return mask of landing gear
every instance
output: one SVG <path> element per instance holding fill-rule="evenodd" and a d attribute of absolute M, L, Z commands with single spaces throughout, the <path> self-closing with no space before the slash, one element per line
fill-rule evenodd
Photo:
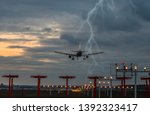
<path fill-rule="evenodd" d="M 90 57 L 87 55 L 82 59 L 85 60 Z"/>
<path fill-rule="evenodd" d="M 69 54 L 68 58 L 72 58 L 71 54 L 70 56 Z"/>

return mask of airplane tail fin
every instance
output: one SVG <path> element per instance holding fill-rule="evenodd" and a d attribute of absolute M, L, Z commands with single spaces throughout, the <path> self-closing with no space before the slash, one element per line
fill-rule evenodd
<path fill-rule="evenodd" d="M 83 52 L 87 52 L 83 50 L 82 49 L 82 45 L 80 41 L 79 44 L 79 45 L 77 50 L 72 50 L 70 51 L 77 52 L 82 51 Z"/>

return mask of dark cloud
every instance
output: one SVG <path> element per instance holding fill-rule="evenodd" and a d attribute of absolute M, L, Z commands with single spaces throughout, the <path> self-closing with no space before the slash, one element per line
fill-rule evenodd
<path fill-rule="evenodd" d="M 26 48 L 26 52 L 33 52 L 31 53 L 38 52 L 36 53 L 41 52 L 42 52 L 42 53 L 51 51 L 55 49 L 55 47 L 47 46 L 41 46 L 43 47 L 38 47 Z"/>
<path fill-rule="evenodd" d="M 12 39 L 4 38 L 0 38 L 0 42 L 12 42 L 10 43 L 17 42 L 25 42 L 32 41 L 34 40 L 25 39 L 19 38 L 21 39 Z"/>
<path fill-rule="evenodd" d="M 29 47 L 25 46 L 11 45 L 13 46 L 9 46 L 6 48 L 8 48 L 17 49 L 15 48 L 20 49 L 25 49 Z"/>
<path fill-rule="evenodd" d="M 1 17 L 5 17 L 7 16 L 12 18 L 19 17 L 17 18 L 26 17 L 30 17 L 45 16 L 51 16 L 52 13 L 54 15 L 55 13 L 62 12 L 78 13 L 81 12 L 82 10 L 86 10 L 88 9 L 84 7 L 85 5 L 90 6 L 92 6 L 95 2 L 97 0 L 88 0 L 88 3 L 87 0 L 54 0 L 43 0 L 45 1 L 37 0 L 25 0 L 27 1 L 19 0 L 14 0 L 10 2 L 9 0 L 1 0 L 0 9 L 1 9 L 0 11 Z M 67 5 L 67 9 L 66 7 Z"/>
<path fill-rule="evenodd" d="M 52 28 L 48 27 L 46 27 L 41 30 L 44 32 L 52 32 Z"/>
<path fill-rule="evenodd" d="M 23 31 L 31 31 L 33 29 L 29 26 L 25 26 L 23 29 Z"/>
<path fill-rule="evenodd" d="M 146 21 L 150 21 L 150 17 L 149 13 L 150 7 L 150 1 L 148 0 L 140 1 L 142 0 L 133 0 L 134 5 L 135 3 L 135 8 L 137 15 L 141 18 Z"/>
<path fill-rule="evenodd" d="M 95 17 L 91 19 L 91 21 L 96 28 L 98 32 L 107 31 L 134 31 L 140 28 L 140 23 L 137 17 L 136 16 L 136 12 L 132 5 L 133 4 L 130 4 L 129 0 L 126 1 L 122 0 L 118 1 L 116 0 L 112 5 L 112 1 L 108 0 L 105 0 L 103 3 L 103 4 L 102 8 L 99 8 L 95 15 L 97 15 L 92 17 Z"/>
<path fill-rule="evenodd" d="M 68 41 L 69 43 L 74 45 L 75 44 L 79 44 L 79 41 L 82 39 L 75 37 L 77 36 L 75 36 L 71 34 L 65 34 L 65 33 L 61 35 L 60 38 L 60 39 Z"/>
<path fill-rule="evenodd" d="M 60 39 L 56 38 L 51 38 L 53 39 L 40 39 L 39 42 L 41 45 L 48 47 L 53 47 L 57 49 L 61 49 L 63 47 L 68 45 L 68 42 L 65 40 L 58 38 Z"/>

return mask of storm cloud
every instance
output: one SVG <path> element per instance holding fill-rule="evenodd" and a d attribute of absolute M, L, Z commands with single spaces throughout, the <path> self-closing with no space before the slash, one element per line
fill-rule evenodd
<path fill-rule="evenodd" d="M 88 74 L 89 68 L 93 67 L 93 62 L 92 57 L 85 61 L 79 60 L 71 61 L 64 55 L 55 54 L 54 51 L 61 51 L 70 53 L 71 51 L 78 48 L 80 42 L 84 51 L 86 46 L 90 36 L 90 30 L 89 26 L 87 22 L 87 18 L 90 10 L 94 7 L 98 0 L 27 0 L 1 0 L 0 7 L 0 41 L 2 48 L 1 52 L 5 53 L 4 49 L 18 49 L 23 51 L 20 56 L 5 56 L 1 55 L 0 58 L 1 65 L 0 70 L 0 74 L 13 73 L 17 73 L 22 76 L 28 76 L 31 74 L 45 74 L 49 76 L 49 81 L 45 81 L 48 85 L 50 80 L 54 83 L 59 83 L 58 76 L 64 74 L 69 74 L 79 76 L 79 78 L 77 78 L 77 82 L 82 83 L 85 81 Z M 109 65 L 112 63 L 121 63 L 121 62 L 146 64 L 150 63 L 149 59 L 150 57 L 149 48 L 150 50 L 150 17 L 149 13 L 150 9 L 150 0 L 104 0 L 97 9 L 90 18 L 90 22 L 92 25 L 95 40 L 98 45 L 99 49 L 97 49 L 94 45 L 92 51 L 102 51 L 106 52 L 102 55 L 94 56 L 97 64 L 94 68 L 93 74 L 109 75 Z M 21 78 L 24 79 L 24 83 L 31 82 L 23 77 Z M 22 80 L 18 80 L 18 84 L 22 82 Z M 5 81 L 1 77 L 0 80 Z"/>

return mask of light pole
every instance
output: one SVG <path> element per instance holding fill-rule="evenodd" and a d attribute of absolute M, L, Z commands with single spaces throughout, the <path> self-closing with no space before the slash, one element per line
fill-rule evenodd
<path fill-rule="evenodd" d="M 50 95 L 52 95 L 52 88 L 49 84 L 49 87 Z"/>
<path fill-rule="evenodd" d="M 134 69 L 135 76 L 134 77 L 134 98 L 137 98 L 137 66 L 135 66 Z"/>
<path fill-rule="evenodd" d="M 89 76 L 88 78 L 92 80 L 93 80 L 92 93 L 92 97 L 95 98 L 97 97 L 97 81 L 99 78 L 99 76 Z"/>
<path fill-rule="evenodd" d="M 149 98 L 150 96 L 150 77 L 141 77 L 141 80 L 145 80 L 146 82 L 147 95 Z"/>
<path fill-rule="evenodd" d="M 123 72 L 124 79 L 125 77 L 125 73 L 129 73 L 130 71 L 132 77 L 134 72 L 134 97 L 137 98 L 137 74 L 140 73 L 150 73 L 149 69 L 148 71 L 146 67 L 144 67 L 144 70 L 138 70 L 138 67 L 136 66 L 135 65 L 133 70 L 133 63 L 131 63 L 131 67 L 129 69 L 128 67 L 124 65 L 123 69 L 120 69 L 118 65 L 119 64 L 115 64 L 116 66 L 116 77 L 119 75 L 117 73 L 119 72 Z M 124 84 L 125 82 L 126 81 L 121 82 Z"/>
<path fill-rule="evenodd" d="M 37 79 L 37 96 L 40 97 L 41 93 L 40 91 L 41 89 L 40 83 L 41 85 L 41 79 L 46 78 L 48 77 L 46 76 L 37 75 L 35 76 L 31 76 L 31 78 L 33 78 Z"/>
<path fill-rule="evenodd" d="M 93 97 L 93 85 L 91 81 L 90 84 L 90 85 L 92 97 Z"/>
<path fill-rule="evenodd" d="M 73 79 L 77 77 L 73 76 L 60 76 L 59 78 L 67 80 L 66 81 L 66 96 L 69 96 L 69 83 L 68 85 L 69 79 Z"/>
<path fill-rule="evenodd" d="M 99 99 L 101 96 L 101 81 L 99 81 Z"/>
<path fill-rule="evenodd" d="M 10 79 L 9 80 L 9 84 L 8 95 L 9 97 L 13 96 L 13 86 L 14 86 L 13 82 L 14 80 L 12 79 L 20 77 L 17 75 L 3 75 L 2 77 Z"/>
<path fill-rule="evenodd" d="M 112 98 L 112 77 L 110 77 L 110 98 Z"/>

